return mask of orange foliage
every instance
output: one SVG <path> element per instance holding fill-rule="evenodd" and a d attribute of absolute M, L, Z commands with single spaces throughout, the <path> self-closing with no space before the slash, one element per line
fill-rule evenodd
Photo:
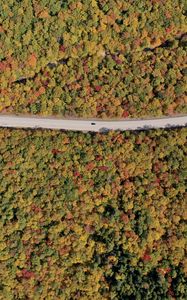
<path fill-rule="evenodd" d="M 37 59 L 36 55 L 34 53 L 30 55 L 28 59 L 28 65 L 33 68 L 35 68 L 36 67 Z"/>

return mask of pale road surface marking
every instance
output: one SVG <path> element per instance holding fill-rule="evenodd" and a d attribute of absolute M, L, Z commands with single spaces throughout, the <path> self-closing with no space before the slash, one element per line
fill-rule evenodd
<path fill-rule="evenodd" d="M 0 127 L 21 128 L 32 128 L 55 129 L 60 130 L 58 129 L 77 131 L 81 131 L 88 132 L 86 131 L 100 132 L 110 130 L 118 130 L 122 131 L 129 130 L 155 129 L 160 128 L 169 128 L 176 127 L 187 126 L 187 115 L 178 116 L 170 117 L 164 117 L 148 119 L 136 119 L 116 120 L 86 119 L 88 120 L 80 119 L 63 119 L 52 117 L 47 117 L 15 115 L 6 115 L 0 114 Z"/>

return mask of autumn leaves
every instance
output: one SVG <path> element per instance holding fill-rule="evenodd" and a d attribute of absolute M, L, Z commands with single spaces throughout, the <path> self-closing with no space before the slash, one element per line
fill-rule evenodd
<path fill-rule="evenodd" d="M 2 45 L 0 55 L 2 60 L 0 64 L 2 83 L 0 106 L 0 112 L 18 112 L 50 115 L 55 114 L 59 115 L 83 117 L 120 118 L 150 116 L 156 116 L 179 113 L 186 113 L 185 98 L 185 43 L 178 37 L 185 32 L 185 24 L 182 4 L 177 1 L 168 1 L 164 6 L 161 1 L 147 1 L 135 3 L 131 1 L 117 1 L 111 0 L 106 3 L 102 1 L 67 1 L 65 5 L 58 1 L 52 4 L 48 1 L 33 1 L 33 6 L 29 0 L 25 0 L 21 8 L 18 2 L 12 8 L 11 1 L 2 5 L 2 24 L 0 28 L 2 36 Z M 18 80 L 22 78 L 26 79 L 23 83 Z"/>
<path fill-rule="evenodd" d="M 128 132 L 110 132 L 106 134 L 86 134 L 70 132 L 14 130 L 2 129 L 0 133 L 1 140 L 0 149 L 1 158 L 0 187 L 1 198 L 0 213 L 2 217 L 1 225 L 0 248 L 2 294 L 4 298 L 8 294 L 10 299 L 17 296 L 45 299 L 50 291 L 50 299 L 78 299 L 82 296 L 86 299 L 122 299 L 128 295 L 129 299 L 143 298 L 146 289 L 146 299 L 154 299 L 158 293 L 163 298 L 169 295 L 183 299 L 185 295 L 185 275 L 187 271 L 187 262 L 185 258 L 186 241 L 185 236 L 186 209 L 185 196 L 185 158 L 186 128 L 174 130 L 157 130 L 136 134 Z"/>

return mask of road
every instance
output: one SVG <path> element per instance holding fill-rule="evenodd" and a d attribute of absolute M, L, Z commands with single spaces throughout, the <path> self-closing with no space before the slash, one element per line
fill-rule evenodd
<path fill-rule="evenodd" d="M 159 128 L 163 128 L 187 126 L 187 115 L 177 116 L 173 117 L 169 117 L 146 119 L 137 119 L 115 120 L 110 120 L 90 119 L 86 120 L 80 119 L 62 119 L 54 117 L 48 117 L 12 115 L 6 115 L 0 114 L 0 127 L 21 128 L 34 128 L 53 129 L 58 129 L 77 131 L 86 131 L 101 132 L 109 130 L 119 130 L 123 131 L 128 130 L 137 130 Z"/>

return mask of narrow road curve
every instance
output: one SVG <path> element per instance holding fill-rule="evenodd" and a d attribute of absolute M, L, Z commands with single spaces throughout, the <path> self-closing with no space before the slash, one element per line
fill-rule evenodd
<path fill-rule="evenodd" d="M 55 117 L 47 117 L 15 115 L 6 115 L 0 114 L 0 127 L 21 128 L 30 128 L 37 129 L 35 128 L 52 129 L 58 129 L 77 131 L 81 131 L 85 132 L 89 131 L 98 132 L 104 132 L 110 130 L 121 130 L 119 131 L 132 130 L 153 129 L 160 128 L 167 128 L 187 126 L 187 115 L 178 116 L 146 119 L 134 119 L 118 120 L 114 120 L 86 119 L 88 120 L 80 119 L 62 119 Z"/>
<path fill-rule="evenodd" d="M 147 47 L 141 50 L 142 51 L 149 52 L 149 51 L 153 52 L 156 49 L 161 47 L 165 47 L 174 40 L 179 40 L 179 41 L 183 39 L 185 40 L 187 38 L 187 34 L 186 32 L 182 32 L 172 38 L 172 40 L 166 40 L 157 45 L 153 47 L 147 48 Z M 56 61 L 50 62 L 49 62 L 44 66 L 42 68 L 49 67 L 51 70 L 59 65 L 66 65 L 69 59 L 69 58 L 63 58 Z M 31 80 L 35 79 L 37 75 L 41 72 L 41 69 L 37 73 L 30 77 L 26 77 L 22 76 L 11 83 L 16 84 L 22 83 L 20 84 L 25 84 L 27 80 Z M 113 55 L 109 52 L 111 51 L 104 51 L 103 53 L 103 57 Z"/>

